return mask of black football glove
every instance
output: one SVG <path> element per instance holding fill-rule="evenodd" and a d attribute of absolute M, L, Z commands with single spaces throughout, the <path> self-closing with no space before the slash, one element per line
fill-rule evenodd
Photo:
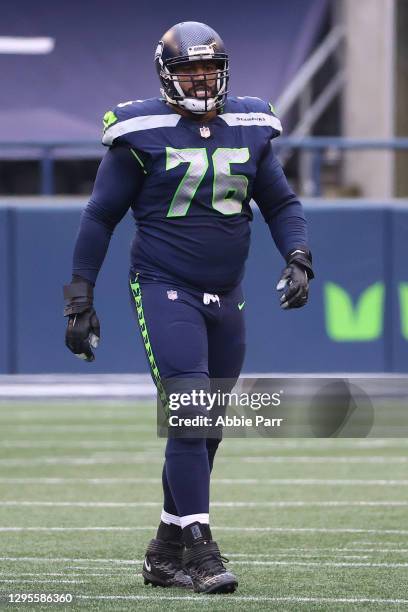
<path fill-rule="evenodd" d="M 66 331 L 65 340 L 66 346 L 79 358 L 89 362 L 94 361 L 95 357 L 92 349 L 97 348 L 100 337 L 100 326 L 99 321 L 93 306 L 93 285 L 82 279 L 65 286 L 64 287 L 64 297 L 65 303 L 64 312 L 64 316 L 69 317 Z"/>
<path fill-rule="evenodd" d="M 277 285 L 276 289 L 282 292 L 280 299 L 280 304 L 282 309 L 300 308 L 306 304 L 308 299 L 309 283 L 309 279 L 313 279 L 314 275 L 312 267 L 312 257 L 310 251 L 303 249 L 295 249 L 288 254 L 286 258 L 287 265 L 283 271 L 280 279 Z"/>

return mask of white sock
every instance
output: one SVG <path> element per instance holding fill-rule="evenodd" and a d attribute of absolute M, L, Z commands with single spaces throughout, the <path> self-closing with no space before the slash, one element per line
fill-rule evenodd
<path fill-rule="evenodd" d="M 161 521 L 169 525 L 169 524 L 173 524 L 179 526 L 181 525 L 180 518 L 179 516 L 173 515 L 169 513 L 168 513 L 163 509 L 161 513 Z"/>
<path fill-rule="evenodd" d="M 183 528 L 195 522 L 199 522 L 203 524 L 209 524 L 209 514 L 203 513 L 199 514 L 195 514 L 179 517 L 181 527 Z"/>

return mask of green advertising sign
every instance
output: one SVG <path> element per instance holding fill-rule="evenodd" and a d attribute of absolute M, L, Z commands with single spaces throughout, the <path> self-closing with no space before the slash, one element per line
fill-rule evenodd
<path fill-rule="evenodd" d="M 336 342 L 352 341 L 364 342 L 376 340 L 381 337 L 383 330 L 384 308 L 385 288 L 383 283 L 378 282 L 370 286 L 362 292 L 355 304 L 345 289 L 336 284 L 329 282 L 324 285 L 324 294 L 326 329 L 329 337 Z M 406 301 L 408 310 L 408 289 L 407 287 Z M 406 330 L 408 338 L 408 313 Z"/>

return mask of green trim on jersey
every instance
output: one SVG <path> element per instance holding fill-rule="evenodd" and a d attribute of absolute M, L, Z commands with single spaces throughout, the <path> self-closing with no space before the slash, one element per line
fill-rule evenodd
<path fill-rule="evenodd" d="M 271 112 L 275 115 L 277 114 L 276 111 L 275 107 L 273 106 L 271 102 L 268 102 L 268 106 L 269 106 Z"/>
<path fill-rule="evenodd" d="M 118 118 L 113 111 L 110 111 L 106 112 L 103 118 L 103 125 L 104 131 L 110 127 L 110 126 L 118 121 Z"/>
<path fill-rule="evenodd" d="M 146 170 L 143 162 L 139 156 L 134 149 L 131 148 L 130 150 L 132 154 L 136 159 L 142 168 L 142 169 L 145 175 L 146 173 L 147 175 L 147 171 Z"/>
<path fill-rule="evenodd" d="M 160 374 L 153 352 L 150 341 L 144 314 L 142 299 L 142 294 L 140 284 L 138 281 L 138 277 L 137 275 L 134 281 L 130 281 L 130 285 L 135 302 L 138 318 L 138 322 L 150 368 L 153 380 L 155 384 L 165 412 L 167 413 L 167 406 L 168 402 L 166 393 L 162 383 Z"/>

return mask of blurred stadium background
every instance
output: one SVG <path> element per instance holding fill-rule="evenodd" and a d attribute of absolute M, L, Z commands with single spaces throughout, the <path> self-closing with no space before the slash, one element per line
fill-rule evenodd
<path fill-rule="evenodd" d="M 282 120 L 285 135 L 275 143 L 287 175 L 306 206 L 317 276 L 307 310 L 280 313 L 274 287 L 283 264 L 256 209 L 245 287 L 248 325 L 247 373 L 365 373 L 375 377 L 408 372 L 408 275 L 405 256 L 408 231 L 408 3 L 404 0 L 267 0 L 226 4 L 210 0 L 192 7 L 191 2 L 148 2 L 93 0 L 69 2 L 17 0 L 3 7 L 0 26 L 1 117 L 0 146 L 0 520 L 0 595 L 18 592 L 75 593 L 74 607 L 96 609 L 192 609 L 198 599 L 181 593 L 157 593 L 143 588 L 139 572 L 146 541 L 151 537 L 160 507 L 160 464 L 163 443 L 155 438 L 153 392 L 127 293 L 128 250 L 133 228 L 129 217 L 117 228 L 97 286 L 96 300 L 102 324 L 102 341 L 93 365 L 77 362 L 64 347 L 65 322 L 62 318 L 62 284 L 70 279 L 72 250 L 81 210 L 86 203 L 103 150 L 100 140 L 102 115 L 120 101 L 157 96 L 159 85 L 152 59 L 159 36 L 177 21 L 205 21 L 220 32 L 231 54 L 231 92 L 270 99 Z M 226 440 L 215 469 L 213 491 L 215 530 L 243 583 L 239 596 L 210 604 L 212 610 L 230 609 L 232 600 L 239 609 L 297 610 L 406 609 L 408 479 L 406 440 Z"/>

